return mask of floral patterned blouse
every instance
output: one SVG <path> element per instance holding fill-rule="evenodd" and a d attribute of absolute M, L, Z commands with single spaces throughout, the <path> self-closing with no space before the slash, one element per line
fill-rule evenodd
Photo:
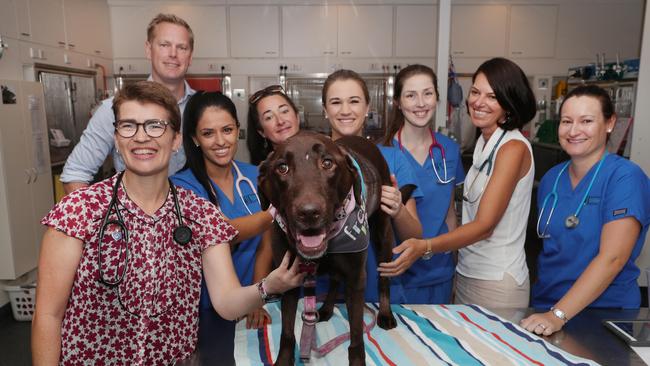
<path fill-rule="evenodd" d="M 83 250 L 62 324 L 62 343 L 60 364 L 65 365 L 168 365 L 188 357 L 194 350 L 197 342 L 199 298 L 201 279 L 201 254 L 208 246 L 228 242 L 238 233 L 225 221 L 220 211 L 209 202 L 182 188 L 177 188 L 183 221 L 192 231 L 192 240 L 186 245 L 180 245 L 173 240 L 172 232 L 178 225 L 171 190 L 165 202 L 152 217 L 147 214 L 129 199 L 122 186 L 118 190 L 118 202 L 114 207 L 119 208 L 128 234 L 128 245 L 125 239 L 125 232 L 115 223 L 106 224 L 100 251 L 99 234 L 104 216 L 108 209 L 117 175 L 96 184 L 73 192 L 56 205 L 41 222 L 83 242 Z M 113 286 L 101 282 L 99 277 L 108 282 L 115 282 L 123 275 L 121 282 Z M 113 208 L 109 220 L 118 220 Z"/>

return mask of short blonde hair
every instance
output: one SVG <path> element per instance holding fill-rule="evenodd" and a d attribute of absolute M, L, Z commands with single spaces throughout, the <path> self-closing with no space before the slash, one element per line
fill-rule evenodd
<path fill-rule="evenodd" d="M 178 25 L 183 27 L 187 30 L 189 34 L 190 48 L 192 51 L 194 48 L 194 35 L 192 30 L 188 23 L 184 20 L 176 15 L 159 13 L 158 15 L 151 20 L 147 28 L 147 41 L 151 43 L 155 36 L 155 29 L 158 24 L 163 23 L 169 23 Z"/>

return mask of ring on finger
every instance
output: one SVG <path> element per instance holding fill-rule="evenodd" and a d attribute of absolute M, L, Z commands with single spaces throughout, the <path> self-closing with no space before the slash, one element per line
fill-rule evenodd
<path fill-rule="evenodd" d="M 545 330 L 546 328 L 547 327 L 543 324 L 541 323 L 540 322 L 537 326 Z"/>

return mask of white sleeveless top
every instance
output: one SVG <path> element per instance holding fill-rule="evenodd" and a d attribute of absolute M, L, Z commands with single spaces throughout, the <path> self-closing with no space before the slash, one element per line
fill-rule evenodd
<path fill-rule="evenodd" d="M 495 166 L 498 150 L 510 140 L 518 140 L 525 143 L 531 155 L 531 167 L 525 176 L 518 181 L 509 203 L 500 221 L 489 238 L 477 242 L 459 250 L 459 257 L 456 269 L 458 273 L 471 278 L 487 280 L 502 280 L 505 273 L 510 274 L 520 286 L 525 281 L 528 274 L 524 246 L 534 178 L 534 162 L 530 143 L 518 129 L 506 132 L 496 149 L 492 159 Z M 488 163 L 480 173 L 479 168 L 486 160 L 504 131 L 499 126 L 487 142 L 481 137 L 477 141 L 473 157 L 473 165 L 469 170 L 465 179 L 464 195 L 474 202 L 463 201 L 462 223 L 465 224 L 474 220 L 478 211 L 479 204 L 490 177 L 494 170 L 494 165 L 487 177 Z"/>

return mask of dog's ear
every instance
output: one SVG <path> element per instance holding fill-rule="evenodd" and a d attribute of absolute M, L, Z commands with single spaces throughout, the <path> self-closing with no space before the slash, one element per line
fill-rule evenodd
<path fill-rule="evenodd" d="M 345 169 L 347 169 L 352 179 L 353 190 L 356 202 L 361 202 L 362 188 L 362 183 L 360 177 L 360 173 L 358 169 L 358 165 L 348 150 L 343 146 L 339 144 L 339 148 L 342 154 L 345 158 Z"/>
<path fill-rule="evenodd" d="M 259 165 L 258 183 L 258 195 L 260 202 L 261 208 L 264 210 L 268 209 L 271 202 L 268 198 L 270 197 L 271 187 L 271 183 L 268 174 L 272 174 L 269 167 L 274 153 L 272 151 L 263 162 Z"/>
<path fill-rule="evenodd" d="M 403 205 L 404 204 L 410 199 L 412 194 L 416 187 L 416 185 L 412 184 L 407 184 L 398 189 L 401 191 L 402 201 Z"/>

